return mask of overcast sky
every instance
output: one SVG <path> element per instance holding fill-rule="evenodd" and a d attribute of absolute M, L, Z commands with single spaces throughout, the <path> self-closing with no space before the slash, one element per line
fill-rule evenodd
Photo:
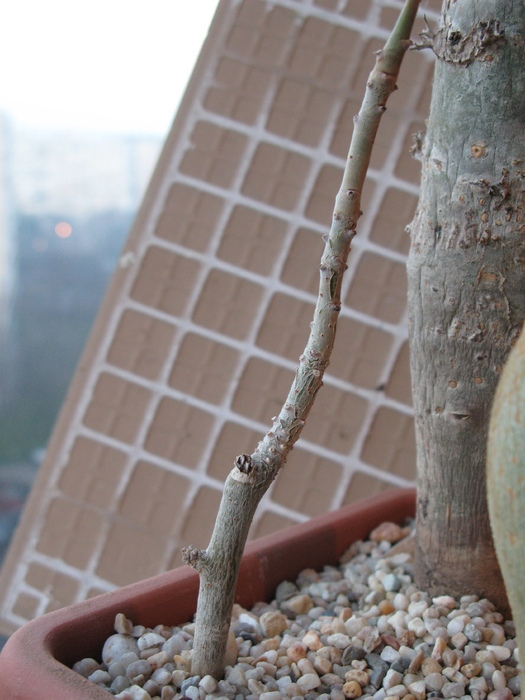
<path fill-rule="evenodd" d="M 127 133 L 165 134 L 170 125 L 219 0 L 91 0 L 81 3 L 70 0 L 16 0 L 4 3 L 0 16 L 0 111 L 8 114 L 16 124 L 40 128 L 77 129 Z"/>

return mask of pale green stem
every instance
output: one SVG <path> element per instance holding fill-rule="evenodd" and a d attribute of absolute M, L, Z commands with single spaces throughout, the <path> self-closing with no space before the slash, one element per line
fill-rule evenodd
<path fill-rule="evenodd" d="M 310 334 L 287 399 L 272 427 L 251 456 L 241 454 L 227 479 L 214 530 L 208 548 L 203 552 L 190 547 L 185 550 L 185 560 L 200 572 L 200 587 L 192 663 L 192 674 L 222 677 L 224 657 L 239 566 L 253 515 L 260 500 L 284 463 L 287 455 L 297 440 L 319 389 L 333 347 L 340 304 L 341 284 L 357 222 L 362 213 L 360 209 L 361 195 L 377 130 L 389 96 L 396 88 L 396 81 L 404 54 L 411 43 L 409 38 L 420 0 L 407 0 L 393 31 L 383 50 L 378 53 L 375 65 L 367 83 L 364 100 L 357 116 L 341 187 L 337 194 L 330 232 L 325 238 L 325 246 L 320 265 L 320 287 Z"/>

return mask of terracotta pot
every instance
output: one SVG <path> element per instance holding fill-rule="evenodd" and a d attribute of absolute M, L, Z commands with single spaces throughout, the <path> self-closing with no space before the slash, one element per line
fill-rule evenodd
<path fill-rule="evenodd" d="M 109 694 L 70 669 L 71 664 L 85 657 L 99 659 L 104 641 L 112 633 L 115 615 L 121 611 L 136 624 L 152 627 L 158 624 L 177 625 L 191 620 L 196 608 L 198 576 L 191 568 L 184 566 L 172 571 L 45 615 L 25 625 L 10 638 L 0 655 L 0 699 L 5 700 L 79 700 L 83 699 L 108 700 Z M 364 538 L 377 525 L 386 520 L 400 523 L 406 516 L 413 516 L 415 508 L 415 490 L 394 490 L 251 542 L 247 545 L 241 568 L 236 601 L 248 609 L 256 602 L 271 599 L 278 584 L 283 580 L 294 580 L 303 568 L 321 569 L 325 564 L 335 564 L 351 543 Z"/>

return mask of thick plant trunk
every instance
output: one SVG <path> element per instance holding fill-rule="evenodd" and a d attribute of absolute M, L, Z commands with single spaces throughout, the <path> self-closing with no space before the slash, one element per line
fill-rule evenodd
<path fill-rule="evenodd" d="M 503 366 L 522 325 L 525 311 L 525 214 L 524 210 L 525 140 L 525 3 L 505 0 L 445 0 L 440 31 L 424 39 L 438 54 L 428 130 L 421 145 L 422 187 L 418 208 L 411 229 L 411 249 L 408 266 L 411 364 L 416 427 L 418 479 L 416 583 L 433 594 L 446 593 L 458 595 L 475 592 L 507 610 L 505 590 L 494 551 L 486 503 L 485 469 L 487 432 L 492 398 Z"/>

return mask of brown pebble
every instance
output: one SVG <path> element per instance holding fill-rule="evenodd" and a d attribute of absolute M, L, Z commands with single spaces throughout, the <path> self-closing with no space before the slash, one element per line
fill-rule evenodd
<path fill-rule="evenodd" d="M 306 649 L 304 645 L 300 644 L 294 644 L 288 648 L 286 653 L 288 657 L 291 661 L 295 662 L 302 658 L 306 657 Z"/>
<path fill-rule="evenodd" d="M 453 650 L 447 647 L 443 651 L 442 656 L 443 662 L 446 666 L 455 668 L 458 658 L 457 653 Z"/>
<path fill-rule="evenodd" d="M 309 595 L 301 594 L 291 598 L 283 603 L 283 609 L 289 610 L 294 613 L 298 615 L 305 614 L 314 607 L 313 602 Z"/>
<path fill-rule="evenodd" d="M 425 657 L 423 652 L 419 651 L 412 659 L 408 668 L 408 673 L 414 674 L 418 672 Z"/>
<path fill-rule="evenodd" d="M 305 644 L 307 648 L 313 651 L 316 651 L 323 647 L 323 644 L 320 639 L 320 635 L 314 630 L 309 630 L 304 636 L 302 640 L 303 644 Z"/>
<path fill-rule="evenodd" d="M 406 630 L 399 636 L 397 638 L 400 645 L 401 646 L 413 647 L 416 638 L 415 633 L 411 630 Z"/>
<path fill-rule="evenodd" d="M 281 638 L 278 636 L 276 636 L 269 639 L 263 640 L 263 642 L 262 643 L 266 651 L 271 650 L 277 650 L 280 646 L 281 642 Z"/>
<path fill-rule="evenodd" d="M 342 660 L 343 652 L 344 650 L 333 647 L 329 647 L 330 651 L 330 659 L 333 664 L 341 664 Z"/>
<path fill-rule="evenodd" d="M 402 539 L 405 535 L 404 531 L 398 524 L 390 522 L 384 522 L 374 529 L 370 534 L 370 540 L 377 542 L 384 541 L 392 543 L 397 542 Z"/>
<path fill-rule="evenodd" d="M 271 611 L 264 613 L 260 616 L 259 620 L 263 633 L 265 637 L 274 637 L 281 634 L 288 626 L 288 619 L 282 613 L 275 611 Z"/>
<path fill-rule="evenodd" d="M 344 607 L 339 614 L 339 619 L 344 622 L 345 622 L 353 616 L 354 612 L 351 608 L 347 607 Z"/>
<path fill-rule="evenodd" d="M 376 627 L 373 627 L 368 629 L 364 636 L 363 647 L 365 651 L 369 653 L 373 651 L 382 641 L 380 633 Z"/>
<path fill-rule="evenodd" d="M 391 635 L 384 634 L 381 637 L 382 640 L 386 645 L 391 647 L 397 651 L 398 651 L 400 647 L 400 643 L 399 642 L 396 638 Z"/>
<path fill-rule="evenodd" d="M 358 682 L 354 680 L 346 681 L 343 687 L 343 692 L 346 698 L 359 698 L 362 694 L 362 689 Z"/>
<path fill-rule="evenodd" d="M 447 647 L 446 643 L 444 639 L 440 637 L 438 637 L 435 642 L 433 650 L 431 654 L 433 658 L 439 661 L 442 659 L 443 653 Z"/>
<path fill-rule="evenodd" d="M 431 657 L 426 657 L 422 662 L 421 667 L 421 671 L 424 677 L 425 677 L 433 673 L 441 673 L 442 669 L 441 665 L 439 663 L 436 659 Z"/>
<path fill-rule="evenodd" d="M 386 615 L 393 613 L 395 609 L 390 600 L 384 599 L 378 605 L 381 614 Z"/>
<path fill-rule="evenodd" d="M 115 631 L 120 634 L 128 635 L 132 633 L 133 627 L 133 623 L 128 619 L 127 619 L 123 613 L 118 613 L 115 618 L 114 627 Z"/>

